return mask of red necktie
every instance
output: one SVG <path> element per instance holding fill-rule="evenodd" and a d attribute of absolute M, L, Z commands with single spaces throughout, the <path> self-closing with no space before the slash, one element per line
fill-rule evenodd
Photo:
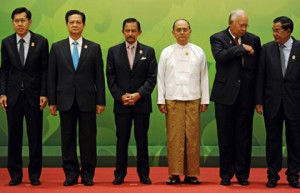
<path fill-rule="evenodd" d="M 239 45 L 239 40 L 238 42 L 239 38 L 237 37 L 235 37 L 235 41 L 236 45 Z"/>

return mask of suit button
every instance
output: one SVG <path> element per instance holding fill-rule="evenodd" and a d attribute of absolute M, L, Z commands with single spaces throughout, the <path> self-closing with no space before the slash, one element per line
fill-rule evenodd
<path fill-rule="evenodd" d="M 236 81 L 239 83 L 240 83 L 240 80 Z"/>

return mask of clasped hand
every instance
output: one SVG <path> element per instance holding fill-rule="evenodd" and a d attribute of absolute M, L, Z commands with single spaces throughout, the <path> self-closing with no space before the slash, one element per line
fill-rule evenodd
<path fill-rule="evenodd" d="M 135 104 L 141 97 L 142 96 L 138 93 L 128 93 L 124 94 L 121 98 L 121 102 L 122 101 L 124 106 L 130 106 L 135 105 Z"/>

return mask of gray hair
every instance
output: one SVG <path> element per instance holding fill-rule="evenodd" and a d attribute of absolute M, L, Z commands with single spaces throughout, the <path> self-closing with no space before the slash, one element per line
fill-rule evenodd
<path fill-rule="evenodd" d="M 234 10 L 230 13 L 229 18 L 229 24 L 231 21 L 235 22 L 236 21 L 238 16 L 243 15 L 247 15 L 247 14 L 244 10 L 240 9 L 235 9 L 237 10 Z"/>

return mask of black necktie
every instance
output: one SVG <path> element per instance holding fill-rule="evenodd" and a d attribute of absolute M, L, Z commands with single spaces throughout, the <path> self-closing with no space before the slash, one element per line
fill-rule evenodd
<path fill-rule="evenodd" d="M 19 54 L 22 65 L 24 65 L 25 61 L 25 58 L 24 54 L 25 56 L 24 49 L 24 41 L 25 43 L 24 39 L 20 39 L 19 42 L 20 43 L 19 50 Z"/>

